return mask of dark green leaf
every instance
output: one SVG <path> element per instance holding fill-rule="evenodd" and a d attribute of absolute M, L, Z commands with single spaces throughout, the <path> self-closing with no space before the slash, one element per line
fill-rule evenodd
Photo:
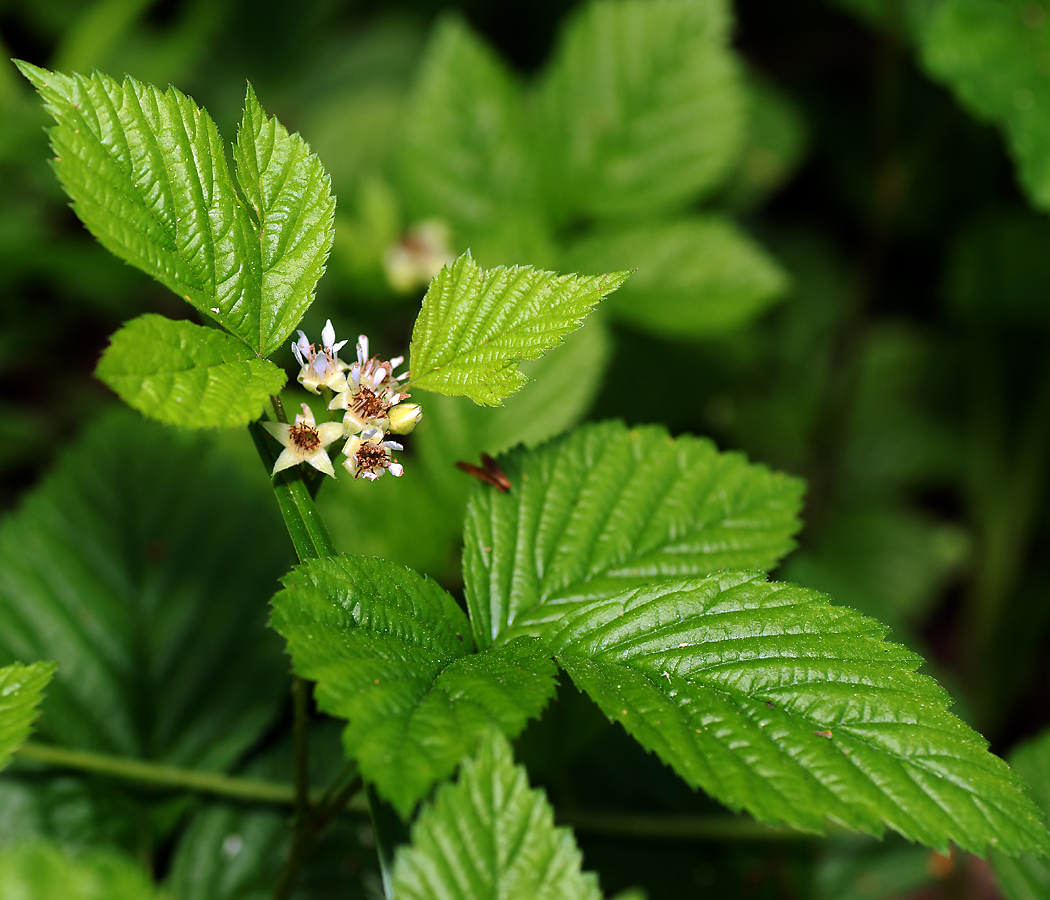
<path fill-rule="evenodd" d="M 159 421 L 191 429 L 241 427 L 260 417 L 270 396 L 279 393 L 287 380 L 285 373 L 270 361 L 259 358 L 240 340 L 217 330 L 150 314 L 133 319 L 114 335 L 96 370 L 96 375 L 130 405 L 144 414 Z"/>
<path fill-rule="evenodd" d="M 686 436 L 673 440 L 662 427 L 629 428 L 616 421 L 586 427 L 533 451 L 516 450 L 499 461 L 513 486 L 505 495 L 484 484 L 474 488 L 465 525 L 464 571 L 473 628 L 479 647 L 506 638 L 512 628 L 538 632 L 578 602 L 612 596 L 628 588 L 685 575 L 705 575 L 727 568 L 770 568 L 793 547 L 792 535 L 797 531 L 802 482 L 749 463 L 740 454 L 720 454 L 710 442 Z"/>
<path fill-rule="evenodd" d="M 1006 900 L 1042 900 L 1050 895 L 1050 861 L 1047 857 L 1024 854 L 1014 859 L 999 851 L 993 851 L 990 858 L 998 885 Z M 1050 816 L 1050 731 L 1044 731 L 1040 736 L 1019 746 L 1009 757 L 1011 764 L 1032 790 L 1033 798 L 1045 815 Z"/>
<path fill-rule="evenodd" d="M 432 806 L 426 806 L 412 830 L 412 845 L 399 851 L 394 868 L 393 891 L 394 900 L 429 900 L 438 896 L 447 900 L 500 900 L 504 898 L 535 898 L 545 900 L 601 900 L 596 877 L 581 871 L 581 855 L 568 828 L 554 828 L 553 811 L 542 791 L 530 789 L 525 769 L 514 765 L 511 748 L 502 736 L 491 733 L 481 742 L 476 758 L 465 760 L 456 784 L 442 785 Z"/>
<path fill-rule="evenodd" d="M 553 693 L 555 669 L 541 643 L 528 638 L 476 654 L 468 620 L 450 595 L 418 574 L 381 560 L 345 556 L 315 561 L 295 568 L 284 580 L 285 589 L 274 598 L 271 625 L 286 638 L 297 674 L 317 682 L 316 697 L 321 710 L 350 721 L 343 737 L 347 755 L 358 761 L 362 774 L 405 817 L 435 782 L 451 774 L 462 757 L 473 751 L 481 735 L 493 725 L 512 737 L 520 732 L 528 719 L 537 716 Z"/>
<path fill-rule="evenodd" d="M 39 713 L 38 706 L 42 698 L 42 692 L 54 673 L 56 664 L 48 662 L 38 662 L 27 666 L 16 662 L 0 669 L 0 769 L 6 768 L 15 750 L 26 740 Z"/>

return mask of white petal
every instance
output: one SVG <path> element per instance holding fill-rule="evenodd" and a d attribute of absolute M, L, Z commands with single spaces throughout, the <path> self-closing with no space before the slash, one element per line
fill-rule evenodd
<path fill-rule="evenodd" d="M 335 478 L 335 472 L 329 457 L 324 449 L 319 449 L 309 456 L 305 458 L 305 462 L 322 472 Z"/>
<path fill-rule="evenodd" d="M 357 357 L 359 362 L 363 367 L 365 360 L 369 359 L 369 341 L 367 336 L 363 335 L 359 335 L 357 346 Z"/>
<path fill-rule="evenodd" d="M 348 342 L 348 339 L 336 343 L 332 346 L 331 351 L 333 355 L 337 354 Z"/>
<path fill-rule="evenodd" d="M 356 476 L 357 467 L 356 464 L 356 460 L 351 456 L 342 462 L 343 467 L 353 476 Z"/>
<path fill-rule="evenodd" d="M 363 472 L 360 476 L 368 480 L 373 481 L 377 480 L 382 475 L 383 471 L 381 468 L 379 471 L 375 471 Z"/>
<path fill-rule="evenodd" d="M 294 452 L 291 448 L 286 448 L 277 459 L 271 474 L 272 476 L 283 470 L 297 465 L 302 461 L 302 457 Z"/>
<path fill-rule="evenodd" d="M 395 369 L 401 365 L 404 361 L 404 356 L 399 356 L 390 360 L 390 364 L 391 370 Z"/>
<path fill-rule="evenodd" d="M 387 373 L 385 369 L 381 368 L 380 367 L 372 377 L 372 386 L 373 390 L 377 389 L 387 377 Z"/>
<path fill-rule="evenodd" d="M 343 423 L 339 422 L 326 422 L 317 427 L 317 433 L 323 447 L 343 437 L 345 433 L 345 429 Z"/>
<path fill-rule="evenodd" d="M 301 406 L 303 410 L 303 413 L 296 416 L 296 424 L 306 424 L 312 428 L 316 427 L 314 415 L 310 407 L 304 402 Z"/>
<path fill-rule="evenodd" d="M 327 351 L 331 352 L 335 341 L 335 331 L 330 319 L 328 319 L 322 331 L 322 340 L 323 346 Z"/>
<path fill-rule="evenodd" d="M 289 435 L 290 425 L 283 423 L 265 421 L 260 423 L 265 430 L 285 446 L 287 447 L 289 442 Z"/>
<path fill-rule="evenodd" d="M 388 467 L 389 472 L 396 477 L 400 477 L 403 473 L 403 466 L 398 463 L 391 463 Z"/>
<path fill-rule="evenodd" d="M 400 443 L 393 441 L 386 441 L 381 445 L 389 450 L 394 450 L 403 451 L 403 447 Z"/>
<path fill-rule="evenodd" d="M 328 406 L 329 410 L 341 409 L 345 410 L 349 408 L 351 400 L 351 394 L 349 390 L 345 390 L 336 394 L 330 402 Z"/>

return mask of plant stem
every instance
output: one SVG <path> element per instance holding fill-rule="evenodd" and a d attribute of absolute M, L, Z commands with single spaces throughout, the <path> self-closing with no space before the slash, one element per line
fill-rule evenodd
<path fill-rule="evenodd" d="M 297 821 L 308 817 L 311 811 L 309 777 L 308 731 L 309 711 L 309 683 L 297 675 L 293 675 L 294 738 L 295 796 L 295 814 Z"/>
<path fill-rule="evenodd" d="M 229 776 L 215 773 L 184 769 L 142 761 L 30 742 L 23 745 L 16 753 L 17 759 L 112 776 L 119 778 L 163 787 L 183 789 L 233 798 L 286 805 L 296 803 L 296 793 L 292 786 L 274 782 Z"/>

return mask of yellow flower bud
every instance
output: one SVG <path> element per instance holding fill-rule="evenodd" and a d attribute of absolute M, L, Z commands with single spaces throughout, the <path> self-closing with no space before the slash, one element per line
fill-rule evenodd
<path fill-rule="evenodd" d="M 403 435 L 412 432 L 416 425 L 420 421 L 423 412 L 421 407 L 414 403 L 402 403 L 392 407 L 388 412 L 389 422 L 389 431 L 396 434 Z"/>

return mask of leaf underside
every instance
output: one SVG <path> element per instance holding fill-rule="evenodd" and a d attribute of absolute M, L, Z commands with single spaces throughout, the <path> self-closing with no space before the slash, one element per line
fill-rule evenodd
<path fill-rule="evenodd" d="M 286 638 L 297 674 L 317 682 L 316 697 L 321 710 L 349 721 L 343 740 L 348 757 L 358 761 L 362 774 L 406 817 L 435 782 L 451 775 L 463 757 L 473 752 L 481 736 L 494 727 L 514 738 L 543 708 L 554 692 L 555 668 L 544 645 L 531 637 L 475 654 L 468 619 L 449 594 L 412 571 L 378 559 L 343 556 L 314 561 L 294 569 L 284 580 L 285 589 L 274 598 L 271 625 Z"/>
<path fill-rule="evenodd" d="M 108 250 L 156 279 L 237 336 L 261 356 L 268 356 L 283 344 L 313 300 L 313 290 L 324 268 L 333 237 L 334 203 L 323 167 L 299 135 L 291 135 L 274 119 L 267 119 L 250 88 L 234 154 L 239 194 L 227 167 L 225 146 L 210 115 L 174 87 L 163 91 L 128 77 L 121 83 L 100 73 L 67 76 L 20 62 L 19 69 L 35 86 L 57 124 L 49 130 L 56 174 L 84 225 Z"/>
<path fill-rule="evenodd" d="M 260 417 L 270 396 L 279 393 L 286 381 L 285 372 L 269 361 L 260 358 L 240 340 L 222 332 L 184 321 L 175 321 L 149 313 L 132 320 L 114 334 L 96 370 L 97 376 L 131 406 L 149 417 L 165 423 L 192 429 L 241 427 Z"/>
<path fill-rule="evenodd" d="M 50 662 L 38 662 L 28 665 L 16 663 L 0 668 L 0 769 L 5 768 L 10 761 L 12 755 L 27 738 L 39 713 L 38 707 L 42 697 L 42 692 L 54 674 L 57 664 Z"/>
<path fill-rule="evenodd" d="M 620 286 L 630 273 L 623 272 L 592 277 L 556 274 L 522 266 L 481 269 L 467 253 L 445 268 L 431 282 L 414 327 L 410 353 L 412 386 L 446 395 L 468 397 L 480 405 L 495 405 L 522 387 L 528 379 L 516 366 L 522 360 L 535 359 L 564 340 L 602 298 Z"/>

